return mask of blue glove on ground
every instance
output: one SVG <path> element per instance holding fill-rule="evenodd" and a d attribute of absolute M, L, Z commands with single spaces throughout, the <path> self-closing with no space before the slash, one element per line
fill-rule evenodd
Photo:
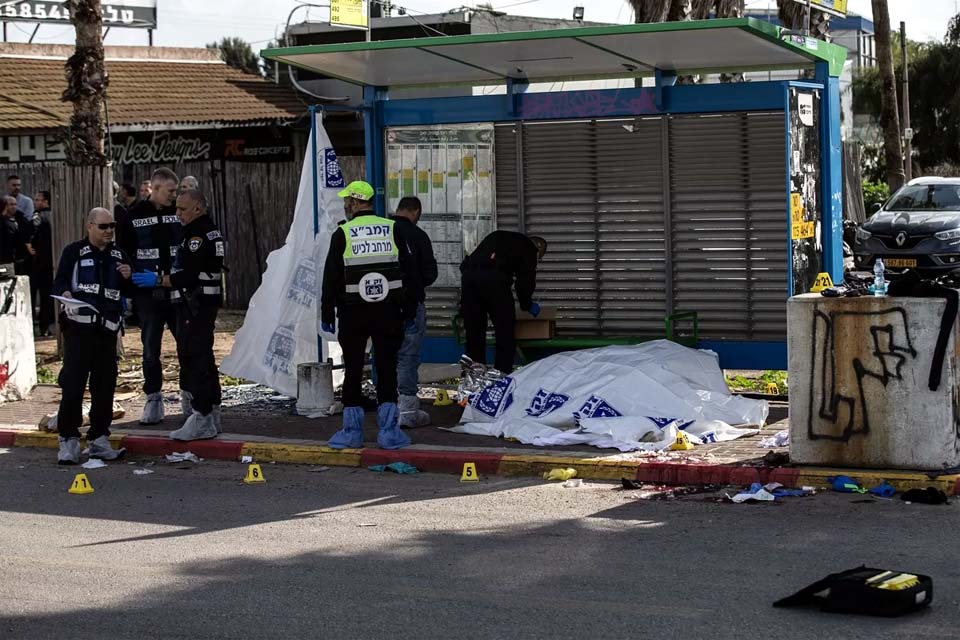
<path fill-rule="evenodd" d="M 412 334 L 416 333 L 416 321 L 411 319 L 412 320 L 406 320 L 403 325 L 405 334 Z"/>
<path fill-rule="evenodd" d="M 541 311 L 541 305 L 537 302 L 532 302 L 529 312 L 534 318 L 538 317 Z"/>
<path fill-rule="evenodd" d="M 157 273 L 149 271 L 144 271 L 142 272 L 137 272 L 132 275 L 132 281 L 137 287 L 146 288 L 156 287 L 159 282 L 159 277 Z"/>
<path fill-rule="evenodd" d="M 321 330 L 326 333 L 333 334 L 335 333 L 335 323 L 329 324 L 321 322 Z"/>

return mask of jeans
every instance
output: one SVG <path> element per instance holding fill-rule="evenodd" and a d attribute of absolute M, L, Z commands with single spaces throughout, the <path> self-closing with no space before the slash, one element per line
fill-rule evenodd
<path fill-rule="evenodd" d="M 152 291 L 137 296 L 136 303 L 140 319 L 141 329 L 141 340 L 143 348 L 143 357 L 144 391 L 147 395 L 161 391 L 163 380 L 163 373 L 161 359 L 162 338 L 164 326 L 176 337 L 176 310 L 169 300 L 155 298 Z"/>
<path fill-rule="evenodd" d="M 413 333 L 405 332 L 402 345 L 398 353 L 398 362 L 397 371 L 399 396 L 416 396 L 418 391 L 418 371 L 421 360 L 421 352 L 422 344 L 426 331 L 426 311 L 424 303 L 419 303 L 415 318 L 415 329 Z"/>

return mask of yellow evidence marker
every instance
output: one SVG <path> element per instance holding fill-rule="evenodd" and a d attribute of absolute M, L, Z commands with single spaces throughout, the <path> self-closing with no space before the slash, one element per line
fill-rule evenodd
<path fill-rule="evenodd" d="M 453 404 L 453 400 L 449 397 L 448 391 L 444 389 L 437 390 L 437 395 L 435 400 L 433 406 L 439 407 L 444 406 L 449 406 Z"/>
<path fill-rule="evenodd" d="M 76 475 L 68 493 L 73 494 L 89 494 L 94 492 L 94 489 L 84 473 L 80 473 Z"/>
<path fill-rule="evenodd" d="M 826 289 L 833 287 L 834 285 L 829 274 L 821 271 L 817 276 L 811 289 L 811 293 L 820 293 Z"/>
<path fill-rule="evenodd" d="M 675 443 L 669 448 L 674 451 L 685 451 L 694 449 L 694 446 L 686 432 L 682 430 L 678 430 Z"/>
<path fill-rule="evenodd" d="M 464 463 L 460 482 L 478 482 L 479 480 L 476 464 L 472 462 Z"/>
<path fill-rule="evenodd" d="M 242 481 L 247 484 L 262 483 L 266 482 L 259 464 L 254 463 L 249 465 L 246 475 Z"/>
<path fill-rule="evenodd" d="M 774 395 L 780 395 L 780 391 L 778 385 L 774 383 L 768 383 L 766 386 L 766 393 Z"/>

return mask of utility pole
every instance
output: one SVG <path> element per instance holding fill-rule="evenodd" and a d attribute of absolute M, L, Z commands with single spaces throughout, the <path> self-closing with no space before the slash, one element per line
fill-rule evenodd
<path fill-rule="evenodd" d="M 900 25 L 902 66 L 902 101 L 904 144 L 904 165 L 905 179 L 908 183 L 912 178 L 912 143 L 913 133 L 911 125 L 909 79 L 909 65 L 905 22 L 901 21 Z"/>

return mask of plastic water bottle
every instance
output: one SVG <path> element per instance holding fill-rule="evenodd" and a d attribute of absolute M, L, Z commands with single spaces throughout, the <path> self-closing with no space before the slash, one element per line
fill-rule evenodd
<path fill-rule="evenodd" d="M 881 258 L 877 258 L 874 267 L 874 290 L 873 292 L 874 296 L 886 296 L 887 287 L 885 279 L 885 266 Z"/>

